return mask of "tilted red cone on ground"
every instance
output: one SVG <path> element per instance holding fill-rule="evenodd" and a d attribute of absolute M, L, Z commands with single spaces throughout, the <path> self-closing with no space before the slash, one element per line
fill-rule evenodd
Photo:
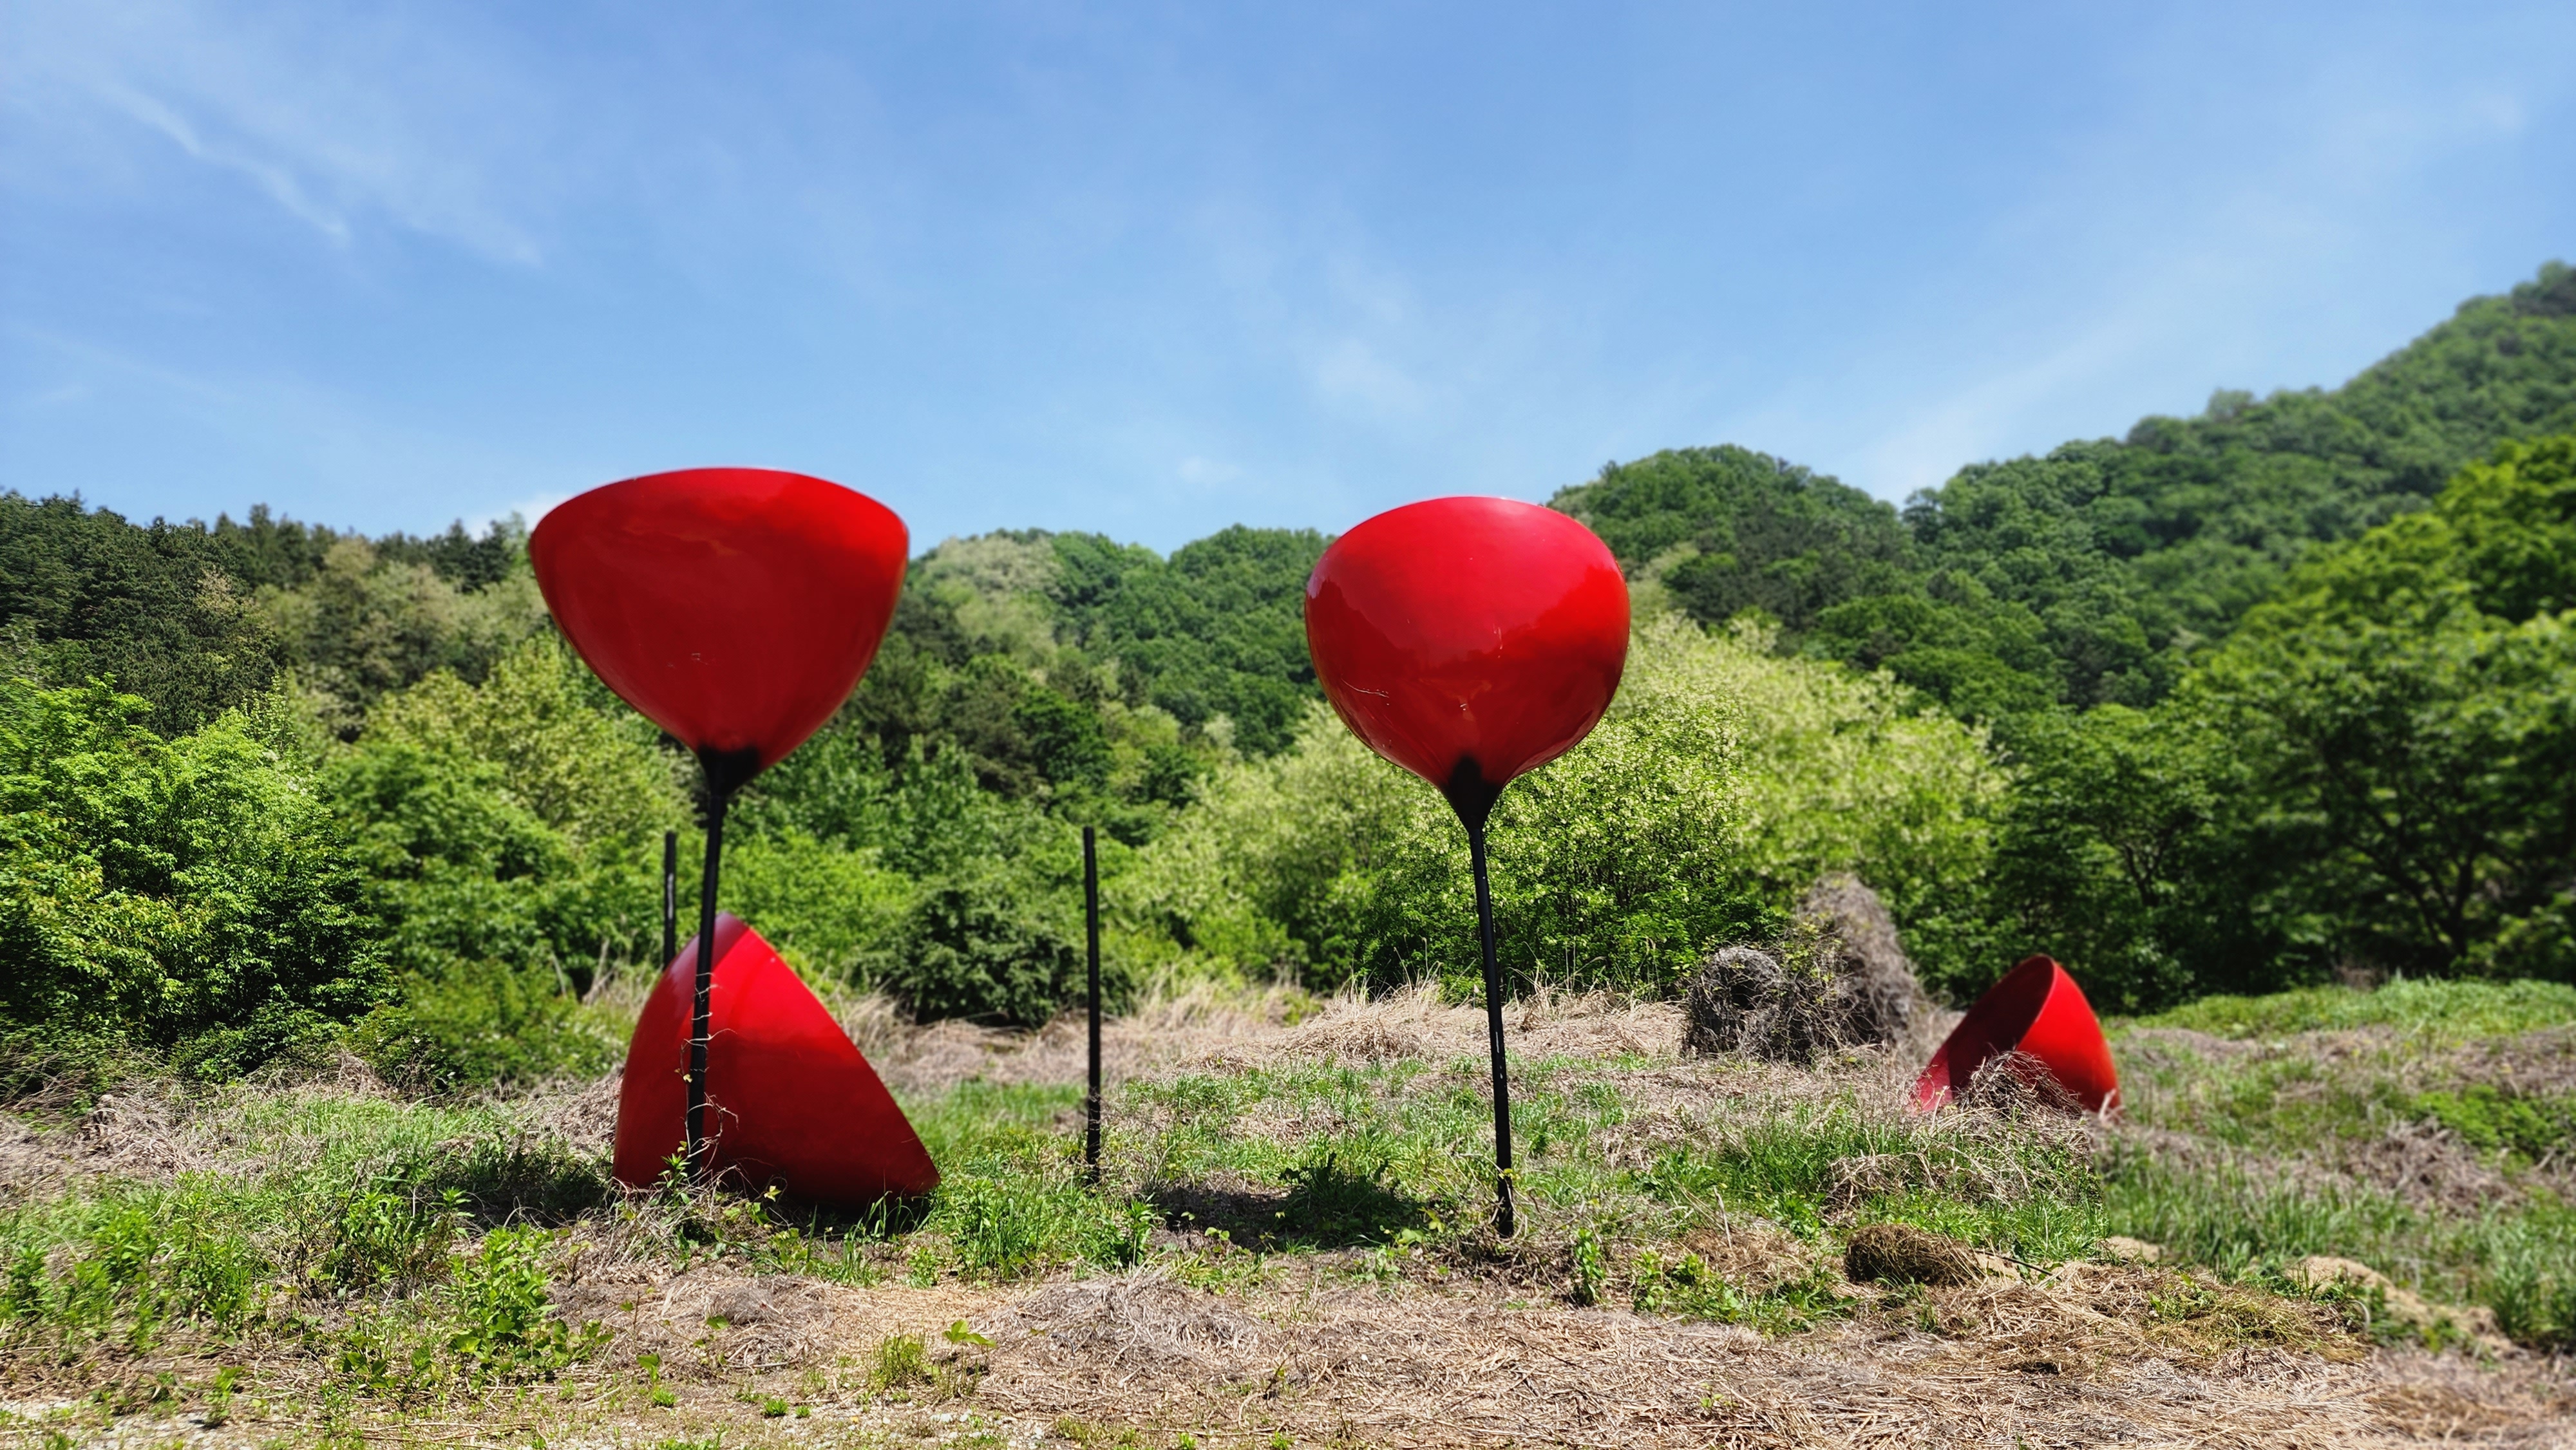
<path fill-rule="evenodd" d="M 1374 751 L 1440 788 L 1461 812 L 1481 815 L 1505 783 L 1571 749 L 1595 726 L 1615 693 L 1624 665 L 1630 625 L 1627 587 L 1610 550 L 1580 522 L 1554 510 L 1502 498 L 1452 497 L 1410 504 L 1372 517 L 1340 536 L 1318 562 L 1307 585 L 1306 628 L 1321 686 L 1339 716 Z"/>
<path fill-rule="evenodd" d="M 940 1175 L 913 1127 L 853 1042 L 773 948 L 736 916 L 718 916 L 707 1075 L 713 1170 L 720 1179 L 758 1188 L 777 1183 L 784 1195 L 816 1204 L 858 1207 L 890 1194 L 919 1195 L 936 1187 Z M 682 947 L 651 993 L 631 1041 L 620 1096 L 613 1164 L 618 1181 L 637 1188 L 653 1183 L 682 1148 L 695 938 Z"/>
<path fill-rule="evenodd" d="M 2120 1098 L 2116 1070 L 2097 1017 L 2074 980 L 2056 961 L 2044 955 L 2032 955 L 1980 997 L 1934 1055 L 1915 1086 L 1917 1107 L 1936 1109 L 1966 1089 L 1977 1070 L 1995 1057 L 2017 1051 L 2039 1060 L 2057 1082 L 2088 1111 L 2116 1110 Z"/>
<path fill-rule="evenodd" d="M 643 476 L 592 489 L 550 510 L 529 538 L 531 564 L 553 617 L 582 657 L 611 689 L 706 761 L 713 780 L 728 790 L 785 756 L 839 709 L 871 661 L 893 612 L 906 568 L 909 535 L 897 515 L 863 494 L 821 479 L 768 469 L 707 468 Z"/>

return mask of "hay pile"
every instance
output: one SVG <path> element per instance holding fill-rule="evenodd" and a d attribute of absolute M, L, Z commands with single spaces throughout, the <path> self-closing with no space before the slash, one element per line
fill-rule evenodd
<path fill-rule="evenodd" d="M 1898 942 L 1890 915 L 1876 893 L 1852 875 L 1838 874 L 1825 877 L 1805 896 L 1789 933 L 1769 950 L 1738 946 L 1712 953 L 1693 978 L 1688 995 L 1685 1047 L 1700 1055 L 1740 1053 L 1768 1060 L 1804 1064 L 1824 1053 L 1855 1046 L 1891 1046 L 1903 1040 L 1929 1004 Z"/>
<path fill-rule="evenodd" d="M 1874 1224 L 1853 1231 L 1845 1255 L 1845 1272 L 1854 1283 L 1913 1284 L 1956 1286 L 1974 1283 L 1981 1275 L 1975 1254 L 1963 1244 L 1927 1230 L 1900 1224 Z"/>

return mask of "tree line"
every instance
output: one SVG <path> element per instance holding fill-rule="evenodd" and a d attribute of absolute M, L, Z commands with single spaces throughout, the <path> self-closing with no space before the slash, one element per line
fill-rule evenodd
<path fill-rule="evenodd" d="M 2104 1005 L 2132 1009 L 2361 971 L 2576 977 L 2576 273 L 2556 264 L 2506 296 L 2481 299 L 2339 390 L 2215 397 L 2204 414 L 1963 471 L 1899 509 L 1793 464 L 1734 447 L 1673 451 L 1605 469 L 1553 500 L 1603 535 L 1632 577 L 1641 626 L 1629 684 L 1595 740 L 1505 798 L 1495 858 L 1515 980 L 1665 991 L 1710 947 L 1773 935 L 1819 873 L 1853 869 L 1882 889 L 1935 989 L 1970 994 L 2026 949 L 2059 954 Z M 588 1006 L 605 979 L 656 965 L 659 835 L 693 823 L 686 758 L 597 684 L 553 635 L 527 569 L 520 525 L 372 539 L 272 518 L 138 525 L 69 497 L 0 494 L 0 854 L 0 1010 L 20 1058 L 77 1040 L 138 1042 L 219 1075 L 324 1040 L 443 1082 L 530 1075 L 598 1059 L 616 1035 Z M 1312 531 L 1229 529 L 1164 556 L 1095 535 L 1017 531 L 944 542 L 915 561 L 879 662 L 835 721 L 741 800 L 727 899 L 808 972 L 892 992 L 917 1014 L 1042 1021 L 1076 981 L 1078 826 L 1102 827 L 1114 957 L 1124 987 L 1191 976 L 1470 983 L 1460 840 L 1432 797 L 1356 747 L 1322 709 L 1302 640 L 1301 583 L 1327 540 Z"/>

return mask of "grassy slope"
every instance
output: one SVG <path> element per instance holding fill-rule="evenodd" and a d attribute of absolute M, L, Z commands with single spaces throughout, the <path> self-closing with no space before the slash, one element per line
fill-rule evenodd
<path fill-rule="evenodd" d="M 2576 1142 L 2576 989 L 2561 984 L 2399 981 L 2370 994 L 2329 987 L 2254 998 L 2212 997 L 2116 1031 L 2136 1134 L 2116 1143 L 2107 1164 L 2109 1221 L 2119 1232 L 2161 1243 L 2234 1276 L 2260 1273 L 2317 1253 L 2359 1259 L 2436 1298 L 2491 1307 L 2505 1332 L 2528 1343 L 2576 1343 L 2576 1215 L 2568 1204 Z"/>
<path fill-rule="evenodd" d="M 1826 1333 L 1852 1317 L 1952 1339 L 1980 1332 L 1919 1291 L 1857 1291 L 1838 1271 L 1844 1238 L 1873 1221 L 1917 1223 L 2041 1267 L 2090 1256 L 2110 1232 L 2152 1239 L 2215 1274 L 2165 1276 L 2137 1311 L 2140 1332 L 2331 1351 L 2374 1307 L 2345 1293 L 2311 1304 L 2282 1272 L 2311 1252 L 2357 1257 L 2442 1301 L 2486 1304 L 2525 1342 L 2564 1345 L 2576 1330 L 2576 1238 L 2561 1199 L 2573 992 L 2559 988 L 2400 984 L 2373 996 L 2324 991 L 2199 1006 L 2115 1029 L 2134 1116 L 2098 1153 L 2084 1134 L 2042 1122 L 1904 1112 L 1899 1064 L 1870 1056 L 1813 1070 L 1675 1058 L 1670 1008 L 1529 1012 L 1515 1027 L 1523 1234 L 1498 1244 L 1484 1222 L 1491 1189 L 1479 1017 L 1414 999 L 1325 1015 L 1129 1084 L 1116 1102 L 1105 1188 L 1081 1181 L 1073 1088 L 966 1081 L 909 1103 L 948 1180 L 926 1211 L 828 1223 L 737 1199 L 615 1199 L 600 1173 L 601 1096 L 439 1106 L 326 1083 L 180 1098 L 143 1090 L 114 1100 L 78 1132 L 32 1120 L 15 1145 L 0 1227 L 0 1394 L 69 1432 L 131 1415 L 188 1410 L 326 1438 L 403 1420 L 652 1413 L 664 1366 L 619 1340 L 617 1289 L 580 1300 L 563 1287 L 608 1262 L 646 1280 L 708 1265 L 776 1279 L 948 1291 L 1151 1265 L 1179 1284 L 1241 1298 L 1334 1284 L 1447 1294 L 1475 1282 L 1519 1305 L 1618 1303 L 1645 1314 L 1749 1324 L 1768 1334 Z M 969 1393 L 975 1348 L 892 1337 L 814 1383 L 742 1390 L 745 1423 L 839 1396 L 873 1404 Z M 559 1302 L 608 1326 L 590 1334 L 548 1305 L 550 1276 Z M 2388 1142 L 2432 1147 L 2393 1168 Z"/>

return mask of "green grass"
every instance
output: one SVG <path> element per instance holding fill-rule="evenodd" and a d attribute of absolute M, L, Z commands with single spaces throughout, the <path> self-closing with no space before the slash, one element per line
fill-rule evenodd
<path fill-rule="evenodd" d="M 205 1120 L 223 1125 L 201 1135 L 260 1164 L 255 1173 L 183 1172 L 166 1181 L 100 1179 L 0 1212 L 0 1347 L 73 1359 L 99 1344 L 143 1354 L 168 1341 L 216 1345 L 293 1328 L 317 1303 L 378 1302 L 391 1309 L 348 1327 L 338 1349 L 356 1383 L 385 1383 L 397 1358 L 412 1378 L 432 1373 L 476 1381 L 550 1375 L 589 1351 L 580 1328 L 549 1319 L 544 1304 L 555 1236 L 538 1225 L 597 1211 L 608 1189 L 601 1169 L 552 1140 L 532 1139 L 503 1111 L 445 1107 L 309 1092 L 270 1096 L 234 1091 Z"/>
<path fill-rule="evenodd" d="M 2258 997 L 2213 996 L 2131 1023 L 2134 1027 L 2184 1028 L 2232 1039 L 2278 1038 L 2306 1031 L 2386 1026 L 2447 1041 L 2496 1036 L 2576 1024 L 2576 986 L 2538 981 L 2487 982 L 2401 979 L 2369 992 L 2340 987 L 2317 987 Z"/>
<path fill-rule="evenodd" d="M 2183 1262 L 2208 1265 L 2233 1279 L 2279 1279 L 2288 1267 L 2311 1254 L 2356 1259 L 2442 1303 L 2483 1305 L 2495 1311 L 2501 1331 L 2519 1342 L 2550 1350 L 2576 1347 L 2576 1211 L 2546 1198 L 2471 1215 L 2425 1211 L 2386 1193 L 2322 1189 L 2256 1181 L 2240 1171 L 2186 1173 L 2143 1159 L 2113 1165 L 2107 1196 L 2107 1221 L 2112 1231 L 2158 1244 Z"/>
<path fill-rule="evenodd" d="M 2300 1258 L 2320 1254 L 2359 1260 L 2439 1302 L 2491 1307 L 2508 1336 L 2538 1347 L 2576 1346 L 2576 1216 L 2536 1168 L 2576 1152 L 2576 1096 L 2512 1076 L 2486 1081 L 2488 1043 L 2576 1023 L 2576 988 L 2554 983 L 2396 981 L 2372 993 L 2324 987 L 2259 998 L 2215 998 L 2112 1029 L 2132 1122 L 2232 1152 L 2170 1159 L 2132 1147 L 2107 1164 L 2105 1198 L 2110 1230 L 2161 1244 L 2183 1260 L 2239 1277 L 2274 1278 Z M 2458 1194 L 2413 1200 L 2342 1170 L 2392 1134 L 2478 1175 L 2469 1208 Z M 2243 1044 L 2222 1050 L 2137 1035 L 2136 1028 L 2186 1027 Z M 2394 1034 L 2326 1046 L 2300 1033 L 2388 1027 Z"/>
<path fill-rule="evenodd" d="M 772 1200 L 687 1192 L 620 1196 L 594 1161 L 498 1105 L 464 1105 L 331 1091 L 227 1089 L 180 1111 L 173 1147 L 206 1170 L 87 1178 L 0 1211 L 0 1356 L 66 1367 L 193 1353 L 206 1369 L 174 1390 L 220 1416 L 238 1391 L 214 1371 L 285 1343 L 319 1371 L 328 1402 L 412 1409 L 585 1373 L 604 1336 L 553 1311 L 547 1287 L 579 1247 L 848 1282 L 998 1283 L 1154 1264 L 1183 1282 L 1221 1290 L 1314 1273 L 1367 1285 L 1501 1272 L 1528 1301 L 1596 1302 L 1793 1333 L 1876 1302 L 1843 1287 L 1836 1264 L 1845 1235 L 1866 1223 L 1908 1223 L 2037 1265 L 2088 1256 L 2108 1233 L 2146 1239 L 2224 1282 L 2286 1290 L 2286 1269 L 2311 1253 L 2356 1258 L 2442 1303 L 2488 1305 L 2504 1332 L 2534 1347 L 2576 1347 L 2576 1211 L 2550 1194 L 2542 1167 L 2576 1148 L 2576 1101 L 2477 1077 L 2487 1050 L 2465 1042 L 2576 1021 L 2576 994 L 2558 986 L 2400 983 L 2372 995 L 2327 990 L 2213 1003 L 2114 1029 L 2137 1133 L 2096 1161 L 2074 1135 L 1907 1112 L 1852 1074 L 1797 1075 L 1641 1059 L 1547 1058 L 1516 1062 L 1513 1111 L 1521 1233 L 1506 1243 L 1492 1235 L 1491 1121 L 1482 1057 L 1354 1065 L 1296 1058 L 1134 1082 L 1113 1100 L 1104 1184 L 1092 1186 L 1080 1163 L 1076 1089 L 970 1083 L 905 1103 L 945 1175 L 929 1200 L 851 1215 L 792 1214 Z M 2447 1210 L 2329 1172 L 2338 1152 L 2424 1122 L 2445 1128 L 2508 1188 L 2473 1212 Z M 884 1397 L 971 1395 L 962 1323 L 944 1347 L 900 1337 L 881 1345 L 863 1377 Z M 2401 1030 L 2327 1051 L 2298 1033 L 2367 1023 Z M 638 1405 L 674 1404 L 657 1359 L 631 1375 Z M 2191 1025 L 2239 1045 L 2139 1034 L 2154 1025 Z"/>

